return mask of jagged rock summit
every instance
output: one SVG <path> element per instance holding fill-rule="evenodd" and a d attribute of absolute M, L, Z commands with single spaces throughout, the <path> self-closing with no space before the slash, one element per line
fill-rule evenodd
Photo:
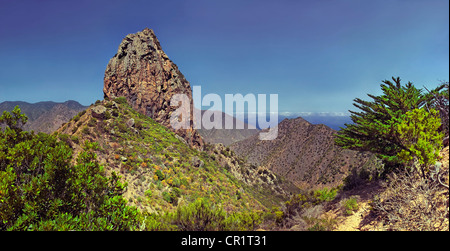
<path fill-rule="evenodd" d="M 146 28 L 142 31 L 134 34 L 129 34 L 124 38 L 119 46 L 117 54 L 110 60 L 105 71 L 103 92 L 105 98 L 126 97 L 127 101 L 136 110 L 142 114 L 149 116 L 157 122 L 170 129 L 182 137 L 189 145 L 199 148 L 203 148 L 203 141 L 201 137 L 193 127 L 192 119 L 190 129 L 182 129 L 174 130 L 170 125 L 170 115 L 177 108 L 170 106 L 170 101 L 173 95 L 178 94 L 185 94 L 191 99 L 191 113 L 193 110 L 192 93 L 190 85 L 178 68 L 168 57 L 164 52 L 153 30 Z"/>

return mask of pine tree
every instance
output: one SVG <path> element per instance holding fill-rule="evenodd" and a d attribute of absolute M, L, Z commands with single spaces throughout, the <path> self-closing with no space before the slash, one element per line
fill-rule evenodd
<path fill-rule="evenodd" d="M 432 102 L 434 98 L 432 94 L 440 91 L 443 87 L 442 85 L 428 93 L 424 94 L 422 90 L 417 88 L 410 82 L 403 86 L 399 77 L 396 78 L 392 77 L 393 82 L 386 80 L 380 86 L 383 94 L 379 96 L 368 94 L 372 101 L 367 101 L 357 98 L 354 99 L 354 104 L 360 111 L 350 111 L 353 124 L 345 124 L 346 127 L 339 131 L 335 140 L 336 144 L 344 148 L 362 151 L 369 151 L 376 154 L 385 161 L 385 171 L 389 172 L 397 167 L 405 165 L 404 161 L 399 158 L 398 154 L 403 151 L 408 151 L 408 146 L 406 146 L 397 129 L 402 121 L 402 116 L 415 109 L 419 109 Z"/>

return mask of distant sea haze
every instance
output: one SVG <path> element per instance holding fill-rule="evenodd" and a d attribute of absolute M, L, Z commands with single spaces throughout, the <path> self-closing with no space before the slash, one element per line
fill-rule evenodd
<path fill-rule="evenodd" d="M 280 112 L 278 115 L 278 123 L 285 119 L 291 119 L 301 117 L 309 122 L 313 124 L 323 124 L 335 130 L 340 130 L 341 127 L 345 127 L 345 124 L 351 124 L 352 122 L 349 113 L 339 112 Z M 257 124 L 255 125 L 249 122 L 247 117 L 245 116 L 244 122 L 255 126 L 259 129 L 261 129 Z M 269 121 L 269 113 L 266 116 L 266 121 Z M 275 125 L 270 125 L 273 126 Z"/>

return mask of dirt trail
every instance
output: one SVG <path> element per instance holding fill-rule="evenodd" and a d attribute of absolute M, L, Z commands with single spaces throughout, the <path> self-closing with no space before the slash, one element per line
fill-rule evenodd
<path fill-rule="evenodd" d="M 343 201 L 351 197 L 356 198 L 358 205 L 358 210 L 351 215 L 344 215 L 344 210 L 339 202 L 335 205 L 335 209 L 330 212 L 335 216 L 338 221 L 337 228 L 333 231 L 360 231 L 377 230 L 376 223 L 377 222 L 373 222 L 369 219 L 370 209 L 371 208 L 370 203 L 374 195 L 380 192 L 382 188 L 378 183 L 374 182 L 374 183 L 361 186 L 350 191 L 345 192 L 340 196 L 339 201 Z"/>
<path fill-rule="evenodd" d="M 328 212 L 330 214 L 334 216 L 338 221 L 335 231 L 370 231 L 383 230 L 382 223 L 375 220 L 370 214 L 370 203 L 374 196 L 375 195 L 382 192 L 383 188 L 378 183 L 371 183 L 373 184 L 363 185 L 341 194 L 337 201 L 342 201 L 351 197 L 357 198 L 359 208 L 356 212 L 349 216 L 345 216 L 342 207 L 338 202 L 334 205 L 334 209 Z M 443 158 L 440 160 L 443 169 L 448 169 L 449 163 L 449 148 L 448 146 L 442 150 L 440 154 Z M 441 180 L 448 185 L 448 175 Z"/>
<path fill-rule="evenodd" d="M 369 212 L 370 207 L 367 202 L 360 202 L 358 203 L 359 207 L 358 211 L 351 215 L 344 218 L 342 222 L 340 223 L 335 231 L 361 231 L 360 226 L 363 219 Z"/>

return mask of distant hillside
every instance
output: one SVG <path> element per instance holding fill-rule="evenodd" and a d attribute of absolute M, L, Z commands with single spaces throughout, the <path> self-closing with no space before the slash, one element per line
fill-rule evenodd
<path fill-rule="evenodd" d="M 267 141 L 260 141 L 256 135 L 242 141 L 233 144 L 229 147 L 240 156 L 246 159 L 251 163 L 265 166 L 280 176 L 284 177 L 298 186 L 304 188 L 308 188 L 340 184 L 345 176 L 352 168 L 361 167 L 368 165 L 375 160 L 375 157 L 369 154 L 343 149 L 334 145 L 334 135 L 336 131 L 324 125 L 314 125 L 300 117 L 295 119 L 285 119 L 278 124 L 278 136 L 275 140 Z"/>
<path fill-rule="evenodd" d="M 338 113 L 328 112 L 321 113 L 297 112 L 289 113 L 278 113 L 278 123 L 286 119 L 294 119 L 298 117 L 301 117 L 312 124 L 322 124 L 327 126 L 335 130 L 340 130 L 341 127 L 345 127 L 345 124 L 351 124 L 352 122 L 349 114 Z M 265 119 L 268 121 L 270 120 L 270 114 L 267 114 Z M 247 118 L 245 118 L 244 122 L 248 123 Z M 260 129 L 262 129 L 257 125 L 253 125 Z M 272 126 L 277 124 L 271 123 Z"/>
<path fill-rule="evenodd" d="M 227 114 L 222 112 L 222 129 L 204 129 L 202 125 L 202 129 L 196 129 L 205 141 L 212 144 L 221 143 L 226 146 L 227 146 L 235 142 L 243 140 L 253 135 L 257 134 L 259 130 L 255 127 L 244 122 L 244 129 L 225 129 L 225 118 L 232 118 L 234 124 L 236 123 L 237 119 Z M 202 117 L 203 115 L 205 111 L 202 111 Z"/>
<path fill-rule="evenodd" d="M 60 103 L 49 101 L 35 103 L 31 103 L 20 101 L 7 101 L 0 103 L 0 114 L 4 111 L 12 111 L 17 104 L 22 112 L 27 115 L 28 121 L 24 128 L 25 130 L 39 132 L 51 133 L 60 127 L 64 123 L 68 121 L 78 113 L 81 111 L 86 109 L 86 107 L 75 101 L 70 100 L 65 102 Z"/>
<path fill-rule="evenodd" d="M 345 124 L 351 124 L 352 122 L 350 116 L 345 116 L 325 115 L 316 115 L 312 114 L 312 115 L 305 116 L 301 116 L 302 118 L 306 120 L 312 124 L 323 124 L 329 127 L 334 130 L 340 130 L 340 126 L 345 128 Z"/>

